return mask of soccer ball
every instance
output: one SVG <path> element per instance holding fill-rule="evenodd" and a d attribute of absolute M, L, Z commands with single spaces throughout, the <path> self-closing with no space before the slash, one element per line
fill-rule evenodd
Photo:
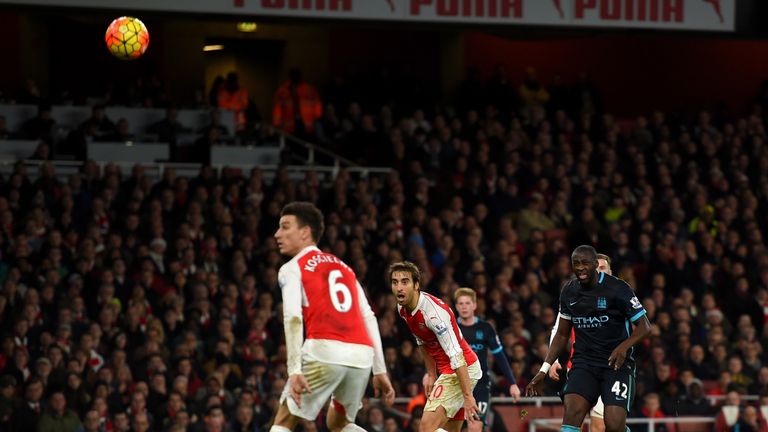
<path fill-rule="evenodd" d="M 147 28 L 142 21 L 136 18 L 124 16 L 113 20 L 106 31 L 105 40 L 108 50 L 116 57 L 122 60 L 132 60 L 141 57 L 147 49 L 149 44 L 149 34 Z"/>

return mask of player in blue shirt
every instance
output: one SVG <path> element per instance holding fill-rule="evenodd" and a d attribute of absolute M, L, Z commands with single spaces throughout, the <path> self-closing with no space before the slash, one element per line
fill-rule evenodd
<path fill-rule="evenodd" d="M 491 384 L 488 373 L 488 352 L 492 354 L 510 385 L 509 393 L 515 403 L 519 400 L 521 393 L 495 330 L 491 324 L 476 317 L 475 312 L 477 304 L 475 291 L 469 288 L 459 288 L 454 295 L 455 306 L 460 317 L 458 324 L 464 338 L 477 355 L 483 372 L 483 377 L 477 384 L 474 390 L 474 396 L 479 407 L 480 421 L 468 423 L 468 432 L 480 432 L 485 424 L 490 405 L 490 394 Z"/>
<path fill-rule="evenodd" d="M 575 329 L 575 341 L 572 360 L 573 366 L 569 373 L 564 393 L 565 410 L 561 432 L 578 432 L 586 415 L 600 396 L 605 406 L 604 419 L 607 432 L 625 432 L 626 428 L 626 416 L 631 407 L 635 389 L 635 364 L 633 353 L 635 345 L 650 334 L 651 327 L 644 308 L 629 285 L 622 280 L 598 271 L 597 253 L 592 246 L 583 245 L 576 248 L 571 256 L 572 266 L 575 277 L 566 283 L 560 295 L 560 318 L 557 333 L 553 339 L 541 369 L 526 388 L 526 396 L 542 395 L 544 379 L 551 365 L 566 347 L 572 330 Z"/>

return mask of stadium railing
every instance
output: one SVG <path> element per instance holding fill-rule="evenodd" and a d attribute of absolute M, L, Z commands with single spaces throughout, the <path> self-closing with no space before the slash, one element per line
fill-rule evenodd
<path fill-rule="evenodd" d="M 511 397 L 492 397 L 491 401 L 495 411 L 502 420 L 509 431 L 516 431 L 559 430 L 563 412 L 562 400 L 558 397 L 524 397 L 514 404 Z M 712 429 L 708 425 L 715 422 L 716 416 L 714 413 L 712 417 L 670 417 L 658 419 L 628 418 L 628 424 L 646 424 L 650 426 L 649 420 L 653 422 L 653 427 L 659 424 L 678 423 L 677 432 L 698 432 Z M 394 406 L 387 411 L 402 418 L 410 417 L 402 408 L 407 406 L 410 398 L 398 396 L 395 400 Z M 725 396 L 711 396 L 705 396 L 713 406 L 725 399 Z M 760 399 L 758 395 L 745 395 L 740 398 L 745 402 L 754 402 Z M 370 399 L 370 403 L 379 404 L 379 399 Z M 589 419 L 584 420 L 588 423 Z"/>
<path fill-rule="evenodd" d="M 389 168 L 357 166 L 348 167 L 330 166 L 278 165 L 230 164 L 211 165 L 219 173 L 228 168 L 237 170 L 246 176 L 251 169 L 257 168 L 261 169 L 266 180 L 272 180 L 280 168 L 285 168 L 292 180 L 302 180 L 308 172 L 316 172 L 321 182 L 329 182 L 334 180 L 342 169 L 350 173 L 353 178 L 367 178 L 373 175 L 386 175 L 393 171 Z M 203 164 L 193 163 L 141 163 L 145 170 L 145 175 L 154 180 L 161 179 L 166 169 L 174 169 L 179 177 L 195 178 L 199 173 Z M 6 177 L 14 172 L 14 168 L 17 163 L 21 163 L 26 169 L 27 177 L 33 181 L 38 177 L 40 166 L 46 161 L 34 160 L 25 160 L 19 161 L 11 159 L 0 160 L 0 175 Z M 84 162 L 80 161 L 57 161 L 47 161 L 54 166 L 56 177 L 61 181 L 66 181 L 70 175 L 80 172 Z M 101 169 L 110 164 L 118 166 L 124 176 L 128 176 L 135 162 L 99 161 L 95 162 Z"/>
<path fill-rule="evenodd" d="M 665 418 L 627 418 L 626 425 L 637 425 L 639 424 L 646 425 L 648 432 L 656 432 L 656 425 L 669 425 L 674 424 L 677 432 L 699 432 L 711 429 L 704 425 L 714 424 L 716 420 L 715 417 L 669 417 Z M 528 425 L 528 432 L 551 431 L 559 431 L 562 420 L 562 418 L 552 418 L 548 419 L 531 419 Z M 584 423 L 588 424 L 590 420 L 586 419 Z"/>

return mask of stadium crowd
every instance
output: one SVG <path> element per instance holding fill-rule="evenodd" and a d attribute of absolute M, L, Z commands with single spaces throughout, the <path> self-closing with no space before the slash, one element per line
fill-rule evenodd
<path fill-rule="evenodd" d="M 389 370 L 399 396 L 412 397 L 417 407 L 424 364 L 404 323 L 398 318 L 386 275 L 387 264 L 407 258 L 422 268 L 424 289 L 449 300 L 457 287 L 470 286 L 479 292 L 477 314 L 494 323 L 521 388 L 538 371 L 555 317 L 560 285 L 571 276 L 569 254 L 574 246 L 589 243 L 612 258 L 613 272 L 635 288 L 653 325 L 653 335 L 638 352 L 637 404 L 632 416 L 718 415 L 718 429 L 766 430 L 762 407 L 768 406 L 768 232 L 768 154 L 765 107 L 758 103 L 748 118 L 714 118 L 705 110 L 689 122 L 658 112 L 623 123 L 599 111 L 599 90 L 584 77 L 574 87 L 542 86 L 530 70 L 528 80 L 514 89 L 500 71 L 486 84 L 472 77 L 462 84 L 457 109 L 429 114 L 417 108 L 400 115 L 389 105 L 363 104 L 338 96 L 351 94 L 332 89 L 315 130 L 317 140 L 362 163 L 378 162 L 394 169 L 389 175 L 358 178 L 344 170 L 328 185 L 310 170 L 302 181 L 292 181 L 285 167 L 268 181 L 258 167 L 249 172 L 203 167 L 196 178 L 177 177 L 171 168 L 155 183 L 138 164 L 129 173 L 90 162 L 64 182 L 57 179 L 53 164 L 43 164 L 33 180 L 19 163 L 10 177 L 0 179 L 0 323 L 0 430 L 102 430 L 265 430 L 287 377 L 277 271 L 283 261 L 273 238 L 282 205 L 298 199 L 314 202 L 325 212 L 327 229 L 321 245 L 349 263 L 363 282 L 378 316 Z M 367 403 L 359 422 L 370 430 L 411 430 L 419 424 Z M 735 418 L 709 403 L 705 395 L 726 395 L 725 405 L 738 407 Z M 493 392 L 502 395 L 509 386 L 495 373 Z M 759 395 L 758 403 L 741 401 L 744 394 Z"/>

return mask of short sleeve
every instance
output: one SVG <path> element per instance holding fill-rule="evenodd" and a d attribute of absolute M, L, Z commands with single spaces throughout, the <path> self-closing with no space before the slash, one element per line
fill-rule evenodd
<path fill-rule="evenodd" d="M 622 281 L 621 285 L 617 291 L 617 307 L 622 314 L 631 322 L 633 323 L 646 314 L 646 311 L 632 289 L 627 283 Z"/>
<path fill-rule="evenodd" d="M 569 289 L 570 285 L 568 284 L 561 290 L 559 304 L 560 302 L 559 313 L 560 317 L 567 320 L 572 321 L 572 314 L 570 302 L 572 302 L 570 292 L 572 291 Z"/>

